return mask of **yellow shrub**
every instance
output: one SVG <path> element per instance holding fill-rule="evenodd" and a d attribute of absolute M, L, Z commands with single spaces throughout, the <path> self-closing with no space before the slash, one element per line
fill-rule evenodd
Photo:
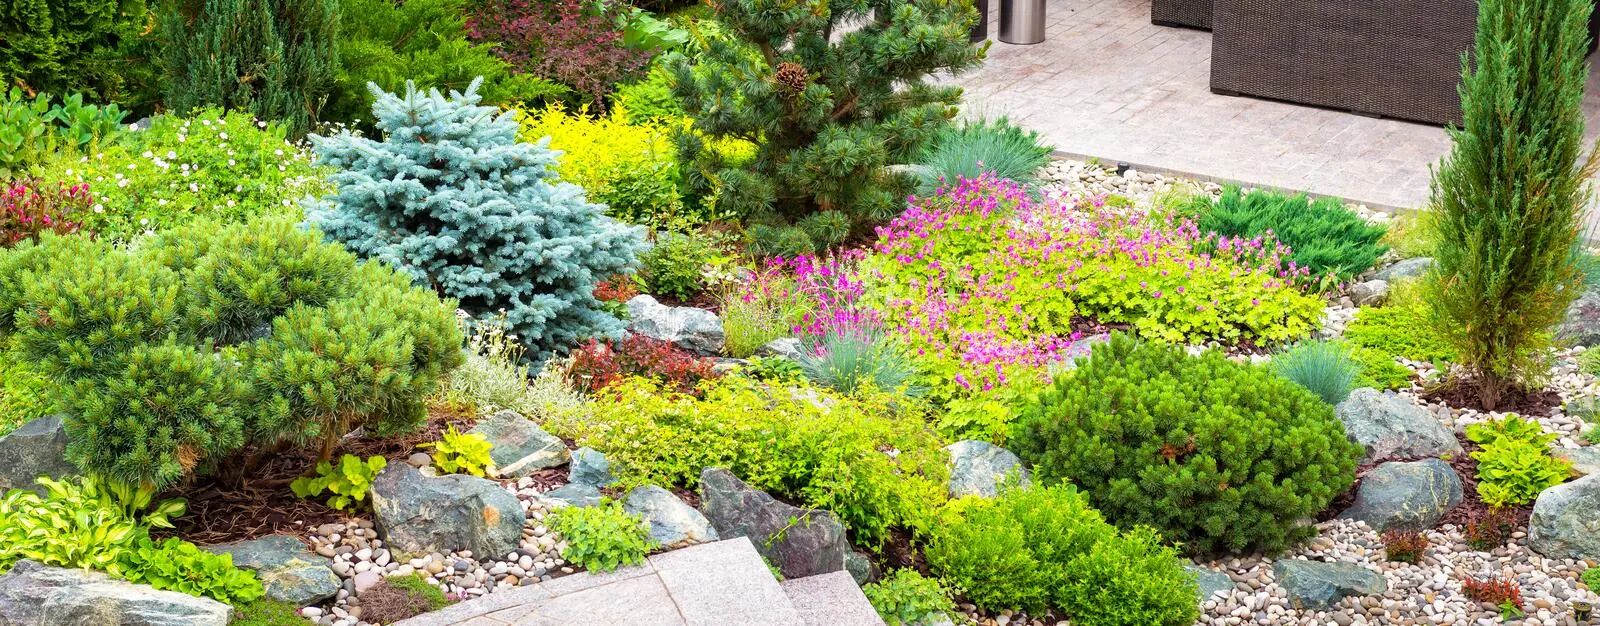
<path fill-rule="evenodd" d="M 611 215 L 622 220 L 659 227 L 681 226 L 697 221 L 687 216 L 678 185 L 679 177 L 671 126 L 657 123 L 631 123 L 623 107 L 614 107 L 609 117 L 593 117 L 584 108 L 572 113 L 558 104 L 533 112 L 519 111 L 522 139 L 531 143 L 550 136 L 550 148 L 562 151 L 557 171 L 562 180 L 577 184 L 586 190 L 591 201 L 607 204 Z"/>

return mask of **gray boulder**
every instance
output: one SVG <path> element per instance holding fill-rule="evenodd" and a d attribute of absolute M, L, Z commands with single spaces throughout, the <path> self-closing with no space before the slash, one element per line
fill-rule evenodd
<path fill-rule="evenodd" d="M 9 626 L 227 626 L 232 617 L 232 607 L 211 599 L 129 583 L 96 571 L 50 567 L 30 560 L 22 560 L 0 578 L 0 625 Z"/>
<path fill-rule="evenodd" d="M 520 478 L 541 469 L 558 467 L 568 462 L 570 454 L 565 444 L 561 439 L 546 432 L 530 420 L 513 411 L 501 411 L 478 423 L 468 432 L 483 435 L 492 446 L 490 456 L 494 462 L 499 476 Z"/>
<path fill-rule="evenodd" d="M 1279 560 L 1274 567 L 1275 582 L 1285 590 L 1295 609 L 1321 611 L 1328 610 L 1344 597 L 1381 595 L 1388 590 L 1386 581 L 1382 576 L 1361 566 L 1345 563 L 1328 563 L 1298 559 Z"/>
<path fill-rule="evenodd" d="M 1548 488 L 1537 497 L 1529 523 L 1529 542 L 1532 549 L 1549 558 L 1585 559 L 1600 560 L 1600 512 L 1600 475 L 1589 475 L 1574 481 Z"/>
<path fill-rule="evenodd" d="M 1026 486 L 1029 482 L 1029 473 L 1017 456 L 1008 450 L 984 441 L 964 440 L 945 446 L 951 457 L 951 469 L 949 485 L 949 496 L 955 498 L 970 495 L 976 495 L 993 498 L 997 495 L 999 486 L 1008 480 L 1013 480 L 1017 486 Z"/>
<path fill-rule="evenodd" d="M 8 434 L 0 437 L 0 495 L 13 488 L 29 489 L 42 494 L 45 489 L 36 483 L 36 477 L 45 476 L 58 480 L 78 476 L 80 472 L 77 467 L 65 459 L 67 438 L 61 416 L 54 415 L 38 418 L 30 421 Z"/>
<path fill-rule="evenodd" d="M 1387 462 L 1375 468 L 1363 477 L 1353 505 L 1339 517 L 1363 521 L 1379 533 L 1393 529 L 1424 530 L 1433 527 L 1449 511 L 1461 503 L 1463 495 L 1462 482 L 1452 467 L 1437 458 L 1411 462 Z"/>
<path fill-rule="evenodd" d="M 631 514 L 640 515 L 648 526 L 651 539 L 659 546 L 672 549 L 719 540 L 717 533 L 703 514 L 686 504 L 671 492 L 658 486 L 651 485 L 638 487 L 628 492 L 623 501 L 624 510 Z"/>
<path fill-rule="evenodd" d="M 845 569 L 852 577 L 858 586 L 880 581 L 882 569 L 865 554 L 859 551 L 853 551 L 845 555 Z"/>
<path fill-rule="evenodd" d="M 617 480 L 610 470 L 609 461 L 603 453 L 587 447 L 581 447 L 571 453 L 571 461 L 569 467 L 569 484 L 589 485 L 595 487 L 606 487 L 614 484 Z"/>
<path fill-rule="evenodd" d="M 232 554 L 234 566 L 255 571 L 261 581 L 269 599 L 284 601 L 300 607 L 316 604 L 337 594 L 342 582 L 331 568 L 331 560 L 313 552 L 301 540 L 279 534 L 258 539 L 202 547 L 209 552 Z"/>
<path fill-rule="evenodd" d="M 1572 345 L 1593 346 L 1600 343 L 1600 288 L 1590 288 L 1580 295 L 1569 305 L 1563 321 L 1557 330 L 1557 337 Z"/>
<path fill-rule="evenodd" d="M 390 464 L 375 478 L 369 492 L 378 529 L 391 548 L 408 553 L 424 554 L 434 552 L 446 553 L 466 549 L 481 555 L 501 555 L 518 548 L 525 517 L 522 507 L 517 498 L 493 481 L 465 475 L 426 477 L 416 468 L 403 464 Z"/>
<path fill-rule="evenodd" d="M 725 343 L 725 335 L 721 321 L 715 314 L 707 310 L 690 307 L 670 307 L 659 303 L 650 295 L 641 294 L 629 300 L 627 305 L 630 316 L 629 331 L 657 339 L 670 342 L 688 351 L 705 356 L 716 356 L 720 354 Z"/>
<path fill-rule="evenodd" d="M 1556 448 L 1552 450 L 1554 456 L 1565 459 L 1572 463 L 1572 469 L 1578 473 L 1586 476 L 1600 473 L 1600 447 L 1594 446 L 1589 447 L 1567 448 Z"/>
<path fill-rule="evenodd" d="M 1363 446 L 1365 450 L 1365 461 L 1373 463 L 1394 459 L 1437 457 L 1446 454 L 1462 454 L 1462 448 L 1455 435 L 1427 411 L 1392 392 L 1361 388 L 1351 392 L 1348 397 L 1335 407 L 1335 414 L 1343 423 L 1350 440 Z"/>
<path fill-rule="evenodd" d="M 832 512 L 802 509 L 778 501 L 768 494 L 748 486 L 726 469 L 706 468 L 700 477 L 701 508 L 721 538 L 749 537 L 759 552 L 787 578 L 798 578 L 845 570 L 847 557 L 851 552 L 843 527 Z"/>
<path fill-rule="evenodd" d="M 1226 574 L 1210 568 L 1196 565 L 1189 565 L 1184 568 L 1194 574 L 1197 580 L 1197 599 L 1200 604 L 1212 599 L 1218 593 L 1232 591 L 1235 587 L 1234 583 Z"/>
<path fill-rule="evenodd" d="M 1387 281 L 1379 279 L 1375 279 L 1353 284 L 1349 290 L 1349 295 L 1353 303 L 1358 306 L 1364 306 L 1380 302 L 1388 295 L 1389 285 Z"/>
<path fill-rule="evenodd" d="M 799 361 L 802 354 L 802 344 L 798 338 L 790 337 L 784 337 L 770 341 L 755 350 L 755 356 L 768 357 L 780 357 L 795 361 Z"/>
<path fill-rule="evenodd" d="M 1417 257 L 1402 260 L 1390 265 L 1375 273 L 1372 278 L 1392 283 L 1399 279 L 1413 279 L 1421 277 L 1431 268 L 1434 262 L 1431 257 Z"/>
<path fill-rule="evenodd" d="M 581 508 L 598 505 L 604 496 L 595 485 L 576 483 L 570 483 L 540 494 L 541 498 L 551 501 L 557 506 L 573 506 Z"/>

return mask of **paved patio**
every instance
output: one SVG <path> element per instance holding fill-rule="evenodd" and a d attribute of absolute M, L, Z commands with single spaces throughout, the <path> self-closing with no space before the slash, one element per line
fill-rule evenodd
<path fill-rule="evenodd" d="M 1148 0 L 1048 0 L 1047 41 L 1029 47 L 998 42 L 998 0 L 990 0 L 990 36 L 994 43 L 982 68 L 955 81 L 965 87 L 969 112 L 989 116 L 1006 115 L 1042 133 L 1060 152 L 1199 176 L 1338 196 L 1382 208 L 1408 208 L 1423 205 L 1428 195 L 1430 165 L 1448 152 L 1450 142 L 1443 128 L 1252 98 L 1215 95 L 1209 91 L 1210 32 L 1151 25 Z M 1594 73 L 1586 105 L 1591 138 L 1600 133 L 1600 90 Z"/>

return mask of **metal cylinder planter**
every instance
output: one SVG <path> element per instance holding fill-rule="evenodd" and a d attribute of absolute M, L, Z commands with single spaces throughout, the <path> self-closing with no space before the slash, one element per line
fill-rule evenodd
<path fill-rule="evenodd" d="M 1041 43 L 1045 38 L 1045 26 L 1046 4 L 1045 0 L 1000 0 L 999 31 L 998 39 L 1005 43 L 1027 45 Z"/>

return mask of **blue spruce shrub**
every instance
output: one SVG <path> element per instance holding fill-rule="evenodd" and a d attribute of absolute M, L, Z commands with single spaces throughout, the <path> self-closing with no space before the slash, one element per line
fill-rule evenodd
<path fill-rule="evenodd" d="M 372 109 L 384 142 L 344 133 L 330 137 L 312 136 L 319 162 L 340 169 L 330 178 L 339 190 L 310 210 L 310 222 L 360 256 L 381 259 L 405 270 L 416 280 L 458 300 L 461 308 L 480 320 L 504 311 L 507 323 L 537 363 L 587 338 L 620 335 L 621 322 L 604 311 L 592 292 L 596 281 L 634 269 L 642 244 L 642 232 L 604 216 L 602 205 L 588 203 L 580 186 L 559 182 L 552 170 L 560 153 L 547 148 L 547 141 L 534 144 L 517 142 L 518 125 L 513 113 L 477 104 L 479 79 L 464 92 L 421 92 L 409 81 L 404 97 L 368 85 L 377 99 Z"/>

